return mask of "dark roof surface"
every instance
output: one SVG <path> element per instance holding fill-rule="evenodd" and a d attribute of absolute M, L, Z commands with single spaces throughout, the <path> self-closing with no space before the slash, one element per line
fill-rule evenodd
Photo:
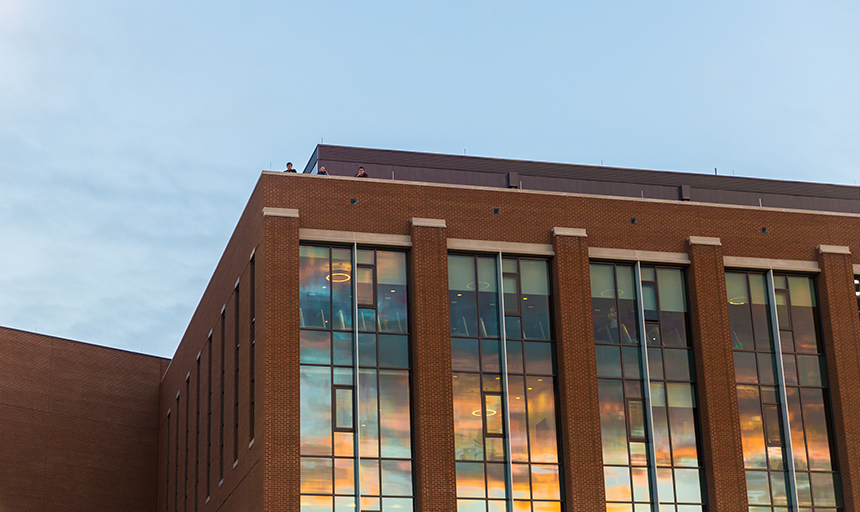
<path fill-rule="evenodd" d="M 854 213 L 860 213 L 860 187 L 740 177 L 569 164 L 526 161 L 325 145 L 318 145 L 304 172 L 314 172 L 320 166 L 325 166 L 329 174 L 353 176 L 361 164 L 371 177 L 425 182 L 483 186 L 521 187 L 525 189 L 675 200 L 685 199 L 702 202 Z"/>

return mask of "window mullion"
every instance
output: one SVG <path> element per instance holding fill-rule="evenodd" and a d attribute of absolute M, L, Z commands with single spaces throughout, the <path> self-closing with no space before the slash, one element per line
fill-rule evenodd
<path fill-rule="evenodd" d="M 498 286 L 497 284 L 500 338 L 500 362 L 502 378 L 502 396 L 504 416 L 504 437 L 505 463 L 506 498 L 507 512 L 513 512 L 512 456 L 510 419 L 509 406 L 509 391 L 507 365 L 507 352 L 505 322 L 505 313 L 502 259 L 502 253 L 499 252 L 496 259 Z"/>
<path fill-rule="evenodd" d="M 354 429 L 353 446 L 354 468 L 355 504 L 356 510 L 361 510 L 361 498 L 360 443 L 361 427 L 359 401 L 360 403 L 359 369 L 358 302 L 357 275 L 357 245 L 355 242 L 352 247 L 352 279 L 353 333 L 353 402 L 354 406 L 353 421 Z"/>
<path fill-rule="evenodd" d="M 641 264 L 637 261 L 634 268 L 635 280 L 635 287 L 637 303 L 637 318 L 639 334 L 640 358 L 644 383 L 645 413 L 648 453 L 650 491 L 652 502 L 652 510 L 659 510 L 659 500 L 656 458 L 654 440 L 655 440 L 652 416 L 652 401 L 650 385 L 650 371 L 648 359 L 648 349 L 646 337 L 647 332 L 645 323 L 644 306 L 641 277 Z"/>
<path fill-rule="evenodd" d="M 783 423 L 783 440 L 785 448 L 784 460 L 789 477 L 788 490 L 790 505 L 793 512 L 799 512 L 799 508 L 792 442 L 783 364 L 783 358 L 774 285 L 773 271 L 769 269 L 766 275 L 766 281 L 769 304 L 769 312 L 774 343 L 775 361 L 778 388 L 781 405 L 780 409 Z"/>

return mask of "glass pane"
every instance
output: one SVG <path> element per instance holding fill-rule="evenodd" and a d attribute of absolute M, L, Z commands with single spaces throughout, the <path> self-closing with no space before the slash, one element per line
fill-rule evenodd
<path fill-rule="evenodd" d="M 743 383 L 758 384 L 758 378 L 756 360 L 756 353 L 748 352 L 735 351 L 734 354 L 735 378 L 737 383 Z"/>
<path fill-rule="evenodd" d="M 379 441 L 378 404 L 377 371 L 370 369 L 360 369 L 359 374 L 359 415 L 360 429 L 359 444 L 361 457 L 378 457 L 379 449 Z"/>
<path fill-rule="evenodd" d="M 354 494 L 355 484 L 355 472 L 354 459 L 335 459 L 335 494 Z"/>
<path fill-rule="evenodd" d="M 598 264 L 590 264 L 591 297 L 596 298 L 615 299 L 615 289 L 614 268 L 612 265 Z"/>
<path fill-rule="evenodd" d="M 532 374 L 540 374 L 549 375 L 553 374 L 552 353 L 552 344 L 548 343 L 534 342 L 524 342 L 526 372 Z"/>
<path fill-rule="evenodd" d="M 485 407 L 484 411 L 486 420 L 486 430 L 487 434 L 503 434 L 503 412 L 501 408 L 502 398 L 500 395 L 485 395 Z"/>
<path fill-rule="evenodd" d="M 698 457 L 696 437 L 695 414 L 695 397 L 694 388 L 691 384 L 673 383 L 667 383 L 667 394 L 669 421 L 674 465 L 684 467 L 698 467 Z"/>
<path fill-rule="evenodd" d="M 507 496 L 505 489 L 505 468 L 504 464 L 486 464 L 487 482 L 487 497 L 492 498 L 505 499 Z"/>
<path fill-rule="evenodd" d="M 301 460 L 301 492 L 315 494 L 332 494 L 332 460 L 327 458 L 309 458 L 303 457 Z"/>
<path fill-rule="evenodd" d="M 644 311 L 645 318 L 648 320 L 657 320 L 658 318 L 656 287 L 652 284 L 643 284 L 642 287 Z"/>
<path fill-rule="evenodd" d="M 357 249 L 357 263 L 360 264 L 375 265 L 375 251 L 366 249 Z"/>
<path fill-rule="evenodd" d="M 452 369 L 455 371 L 480 371 L 480 362 L 477 339 L 473 339 L 451 338 L 452 362 Z"/>
<path fill-rule="evenodd" d="M 622 467 L 604 466 L 605 497 L 607 501 L 632 501 L 630 473 L 630 469 L 626 467 Z"/>
<path fill-rule="evenodd" d="M 481 363 L 482 371 L 487 372 L 500 372 L 500 340 L 481 340 Z"/>
<path fill-rule="evenodd" d="M 657 468 L 657 482 L 659 498 L 661 502 L 668 502 L 670 503 L 675 501 L 675 495 L 673 481 L 673 473 L 671 468 Z"/>
<path fill-rule="evenodd" d="M 330 315 L 330 280 L 350 279 L 350 274 L 330 276 L 329 249 L 324 247 L 316 247 L 300 246 L 300 327 L 328 328 Z"/>
<path fill-rule="evenodd" d="M 336 331 L 333 335 L 333 363 L 336 365 L 353 366 L 353 339 L 351 333 L 338 333 Z"/>
<path fill-rule="evenodd" d="M 354 457 L 354 440 L 352 432 L 334 432 L 334 455 L 337 457 Z"/>
<path fill-rule="evenodd" d="M 520 317 L 512 316 L 505 316 L 505 329 L 506 337 L 516 339 L 522 339 L 522 334 L 521 321 Z"/>
<path fill-rule="evenodd" d="M 691 375 L 691 370 L 690 351 L 683 349 L 670 349 L 666 348 L 663 353 L 665 372 L 668 379 L 675 380 L 683 380 L 687 381 L 692 380 Z"/>
<path fill-rule="evenodd" d="M 520 276 L 522 284 L 522 292 L 524 296 L 539 295 L 549 296 L 549 279 L 548 262 L 543 260 L 534 260 L 522 259 L 520 262 Z"/>
<path fill-rule="evenodd" d="M 300 500 L 302 512 L 332 512 L 332 497 L 308 496 L 301 496 Z"/>
<path fill-rule="evenodd" d="M 378 323 L 379 331 L 384 332 L 389 332 L 406 333 L 408 329 L 407 306 L 407 290 L 405 285 L 385 284 L 379 284 L 377 288 L 377 305 Z"/>
<path fill-rule="evenodd" d="M 628 414 L 629 430 L 631 439 L 645 439 L 644 410 L 644 402 L 637 400 L 633 401 L 628 401 Z"/>
<path fill-rule="evenodd" d="M 559 470 L 558 466 L 552 465 L 536 465 L 531 465 L 532 479 L 533 499 L 537 499 L 556 500 L 560 499 L 560 491 Z"/>
<path fill-rule="evenodd" d="M 477 257 L 478 277 L 478 292 L 480 311 L 479 325 L 480 329 L 480 335 L 484 337 L 499 337 L 499 322 L 498 299 L 496 260 L 493 258 Z"/>
<path fill-rule="evenodd" d="M 358 267 L 356 271 L 357 281 L 357 294 L 359 304 L 366 304 L 370 305 L 374 304 L 373 289 L 373 268 Z"/>
<path fill-rule="evenodd" d="M 766 441 L 768 445 L 782 445 L 782 431 L 781 426 L 779 406 L 775 405 L 765 405 L 763 408 L 763 420 L 765 427 Z"/>
<path fill-rule="evenodd" d="M 652 399 L 652 417 L 654 437 L 654 451 L 658 465 L 671 465 L 671 447 L 669 433 L 669 426 L 667 412 L 666 391 L 663 382 L 651 382 L 650 386 Z"/>
<path fill-rule="evenodd" d="M 686 296 L 684 284 L 683 274 L 680 269 L 671 269 L 661 268 L 657 270 L 659 291 L 660 307 L 661 311 L 676 312 L 686 312 Z"/>
<path fill-rule="evenodd" d="M 456 462 L 457 497 L 464 498 L 485 498 L 485 493 L 484 468 L 484 463 Z"/>
<path fill-rule="evenodd" d="M 774 505 L 788 505 L 787 480 L 788 474 L 784 472 L 774 472 L 770 474 L 771 480 L 771 488 L 772 500 Z"/>
<path fill-rule="evenodd" d="M 527 377 L 528 416 L 529 426 L 531 462 L 558 462 L 556 429 L 554 405 L 555 405 L 553 379 L 549 377 Z"/>
<path fill-rule="evenodd" d="M 835 475 L 831 473 L 818 473 L 812 472 L 810 475 L 813 502 L 816 507 L 834 507 L 841 506 L 841 493 L 834 478 Z"/>
<path fill-rule="evenodd" d="M 699 470 L 695 469 L 674 469 L 677 496 L 675 501 L 683 503 L 702 503 Z"/>
<path fill-rule="evenodd" d="M 528 439 L 528 423 L 526 411 L 526 403 L 525 382 L 522 376 L 508 376 L 509 397 L 510 433 L 511 452 L 513 461 L 522 461 L 526 462 L 529 460 Z"/>
<path fill-rule="evenodd" d="M 483 460 L 484 456 L 483 449 L 483 425 L 481 413 L 482 404 L 481 400 L 480 375 L 457 373 L 453 377 L 455 453 L 455 460 Z"/>
<path fill-rule="evenodd" d="M 529 499 L 531 496 L 531 491 L 529 465 L 527 464 L 513 464 L 512 469 L 513 491 L 513 499 Z"/>
<path fill-rule="evenodd" d="M 647 281 L 652 282 L 657 281 L 657 276 L 656 271 L 654 267 L 647 267 L 643 266 L 640 268 L 641 276 L 641 281 Z"/>
<path fill-rule="evenodd" d="M 379 496 L 380 492 L 380 483 L 379 460 L 374 460 L 360 459 L 360 472 L 361 494 L 363 496 Z"/>
<path fill-rule="evenodd" d="M 767 353 L 759 353 L 755 356 L 757 357 L 760 383 L 764 385 L 774 385 L 776 381 L 775 377 L 774 362 L 774 355 Z"/>
<path fill-rule="evenodd" d="M 376 335 L 372 334 L 360 333 L 358 336 L 359 366 L 376 366 L 377 357 Z"/>
<path fill-rule="evenodd" d="M 809 468 L 813 470 L 821 470 L 828 471 L 832 470 L 831 458 L 827 417 L 823 389 L 804 388 L 800 390 L 803 407 L 803 419 L 805 430 L 805 435 L 809 456 Z"/>
<path fill-rule="evenodd" d="M 800 386 L 813 386 L 818 387 L 822 386 L 822 368 L 824 364 L 823 358 L 816 356 L 809 356 L 797 355 L 797 367 L 799 382 Z"/>
<path fill-rule="evenodd" d="M 799 471 L 808 470 L 808 464 L 806 454 L 806 442 L 803 427 L 802 410 L 798 388 L 787 388 L 786 393 L 790 432 L 792 444 L 795 469 Z"/>
<path fill-rule="evenodd" d="M 407 284 L 406 269 L 406 255 L 402 252 L 380 251 L 376 253 L 377 259 L 377 278 L 379 284 L 404 286 Z"/>
<path fill-rule="evenodd" d="M 371 309 L 359 309 L 358 311 L 359 315 L 358 320 L 358 327 L 360 331 L 375 332 L 377 329 L 377 323 L 376 314 L 375 310 Z"/>
<path fill-rule="evenodd" d="M 614 377 L 621 378 L 622 374 L 620 347 L 614 346 L 598 345 L 595 347 L 597 362 L 597 373 L 598 377 Z"/>
<path fill-rule="evenodd" d="M 332 455 L 331 385 L 331 371 L 329 367 L 323 367 L 301 366 L 300 373 L 301 431 L 301 455 Z"/>
<path fill-rule="evenodd" d="M 520 260 L 520 266 L 521 270 L 520 274 L 522 293 L 522 309 L 524 334 L 526 339 L 532 339 L 547 340 L 551 338 L 549 318 L 549 289 L 548 262 L 535 260 Z"/>
<path fill-rule="evenodd" d="M 488 436 L 485 440 L 485 459 L 489 461 L 505 461 L 504 439 L 499 437 L 492 438 Z"/>
<path fill-rule="evenodd" d="M 324 331 L 316 331 L 300 330 L 300 362 L 303 364 L 330 364 L 331 360 L 331 349 L 330 332 Z"/>
<path fill-rule="evenodd" d="M 353 389 L 340 389 L 335 389 L 336 413 L 336 417 L 335 428 L 353 428 Z"/>
<path fill-rule="evenodd" d="M 380 433 L 381 453 L 382 457 L 399 458 L 411 458 L 410 398 L 410 386 L 409 375 L 408 371 L 386 370 L 379 370 L 379 377 L 380 388 L 379 392 L 380 408 Z"/>
<path fill-rule="evenodd" d="M 384 335 L 380 334 L 378 338 L 379 350 L 379 367 L 404 368 L 409 368 L 408 353 L 408 339 L 406 336 L 390 335 Z"/>
<path fill-rule="evenodd" d="M 519 299 L 517 278 L 513 276 L 507 276 L 503 278 L 504 306 L 504 311 L 507 313 L 519 313 Z"/>
<path fill-rule="evenodd" d="M 641 502 L 651 502 L 650 491 L 650 482 L 647 468 L 633 468 L 631 469 L 633 485 L 633 500 Z"/>
<path fill-rule="evenodd" d="M 391 460 L 381 460 L 382 478 L 382 494 L 392 496 L 412 496 L 412 476 L 411 461 Z"/>
<path fill-rule="evenodd" d="M 336 248 L 332 248 L 332 277 L 329 279 L 332 290 L 333 322 L 333 329 L 347 330 L 352 329 L 352 318 L 353 314 L 352 297 L 352 280 L 348 277 L 352 275 L 352 255 L 350 249 Z"/>
<path fill-rule="evenodd" d="M 523 352 L 523 343 L 518 341 L 509 341 L 507 343 L 507 355 L 508 373 L 524 373 Z"/>
<path fill-rule="evenodd" d="M 660 380 L 664 379 L 664 373 L 662 351 L 660 348 L 648 348 L 648 362 L 650 375 L 651 379 Z"/>
<path fill-rule="evenodd" d="M 622 382 L 613 380 L 598 380 L 603 458 L 604 464 L 628 464 L 627 436 L 625 414 L 624 396 Z"/>
<path fill-rule="evenodd" d="M 623 364 L 623 372 L 624 378 L 631 379 L 641 379 L 641 374 L 640 370 L 641 366 L 640 347 L 626 347 L 628 346 L 622 348 Z"/>
<path fill-rule="evenodd" d="M 646 323 L 646 341 L 648 345 L 658 346 L 663 344 L 660 329 L 660 324 L 654 323 Z"/>
<path fill-rule="evenodd" d="M 450 317 L 451 336 L 478 336 L 477 318 L 478 314 L 477 297 L 475 278 L 475 261 L 473 257 L 468 256 L 448 255 L 448 270 Z"/>
<path fill-rule="evenodd" d="M 754 386 L 746 386 L 738 385 L 737 389 L 739 414 L 742 438 L 745 468 L 767 468 L 765 449 L 765 442 L 762 421 L 762 412 L 758 388 Z"/>
<path fill-rule="evenodd" d="M 627 266 L 615 266 L 616 272 L 618 299 L 618 325 L 621 344 L 637 344 L 639 339 L 638 330 L 638 311 L 636 305 L 636 295 L 634 287 L 634 276 L 633 267 Z"/>
<path fill-rule="evenodd" d="M 333 368 L 333 383 L 336 385 L 350 386 L 354 386 L 353 377 L 353 370 L 350 368 Z"/>
<path fill-rule="evenodd" d="M 744 350 L 752 350 L 754 346 L 754 339 L 752 318 L 750 312 L 750 301 L 747 289 L 747 274 L 741 274 L 726 272 L 726 280 L 729 314 L 733 348 Z"/>

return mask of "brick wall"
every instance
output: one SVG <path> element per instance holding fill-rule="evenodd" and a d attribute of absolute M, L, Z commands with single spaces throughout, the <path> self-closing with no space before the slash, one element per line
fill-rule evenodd
<path fill-rule="evenodd" d="M 152 512 L 155 508 L 158 434 L 158 394 L 164 359 L 4 328 L 0 328 L 0 454 L 0 510 L 17 512 L 56 511 Z"/>

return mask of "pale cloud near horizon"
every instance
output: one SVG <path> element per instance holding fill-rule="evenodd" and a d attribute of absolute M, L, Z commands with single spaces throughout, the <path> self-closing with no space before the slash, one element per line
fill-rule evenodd
<path fill-rule="evenodd" d="M 860 113 L 857 21 L 860 7 L 846 0 L 813 5 L 803 1 L 727 2 L 717 6 L 653 2 L 604 2 L 599 5 L 473 1 L 407 5 L 397 2 L 258 3 L 244 6 L 198 2 L 0 0 L 0 325 L 165 356 L 172 355 L 262 169 L 292 161 L 301 169 L 321 137 L 328 143 L 485 156 L 673 170 L 730 174 L 853 185 L 860 160 Z"/>

